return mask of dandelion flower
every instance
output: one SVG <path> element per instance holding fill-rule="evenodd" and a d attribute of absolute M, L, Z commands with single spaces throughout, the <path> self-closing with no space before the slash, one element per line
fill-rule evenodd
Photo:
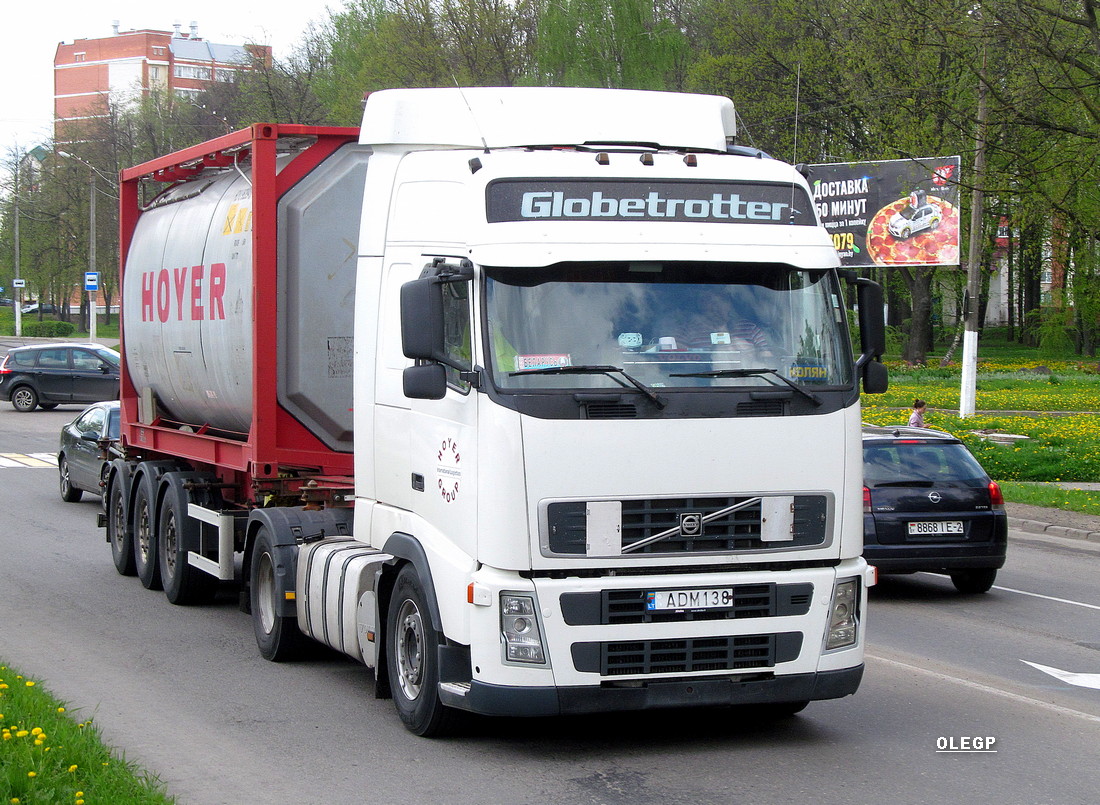
<path fill-rule="evenodd" d="M 36 727 L 31 730 L 31 734 L 37 736 L 42 734 L 44 732 L 43 731 L 40 727 Z"/>
<path fill-rule="evenodd" d="M 19 738 L 25 737 L 30 734 L 27 730 L 20 730 L 16 732 L 16 737 Z"/>
<path fill-rule="evenodd" d="M 37 772 L 33 771 L 31 771 L 27 773 L 28 778 L 33 778 L 37 776 Z"/>
<path fill-rule="evenodd" d="M 25 683 L 27 687 L 31 687 L 35 686 L 35 682 L 31 680 L 29 680 Z"/>
<path fill-rule="evenodd" d="M 66 710 L 66 708 L 64 707 L 58 707 L 57 710 L 58 713 L 64 713 Z"/>
<path fill-rule="evenodd" d="M 73 764 L 68 768 L 69 773 L 73 773 L 77 770 L 78 766 L 77 764 Z"/>

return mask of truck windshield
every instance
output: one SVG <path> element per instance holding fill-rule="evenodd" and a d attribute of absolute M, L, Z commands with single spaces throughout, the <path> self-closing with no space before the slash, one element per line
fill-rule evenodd
<path fill-rule="evenodd" d="M 611 388 L 642 384 L 649 388 L 754 387 L 796 384 L 812 389 L 851 386 L 853 367 L 840 294 L 830 270 L 809 270 L 771 264 L 649 262 L 560 264 L 544 268 L 485 268 L 489 366 L 498 389 L 529 390 L 564 388 Z"/>

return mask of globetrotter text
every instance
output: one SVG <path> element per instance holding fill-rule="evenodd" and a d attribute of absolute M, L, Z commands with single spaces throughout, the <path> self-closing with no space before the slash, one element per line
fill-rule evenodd
<path fill-rule="evenodd" d="M 167 322 L 170 318 L 179 321 L 225 320 L 224 300 L 226 276 L 226 264 L 214 263 L 208 267 L 201 265 L 155 271 L 143 272 L 141 280 L 141 320 Z"/>

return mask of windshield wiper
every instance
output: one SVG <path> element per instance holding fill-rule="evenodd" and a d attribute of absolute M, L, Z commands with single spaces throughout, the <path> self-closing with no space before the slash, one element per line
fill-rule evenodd
<path fill-rule="evenodd" d="M 781 374 L 775 368 L 748 368 L 726 369 L 689 373 L 671 373 L 669 377 L 709 377 L 713 378 L 728 377 L 742 377 L 772 375 L 795 391 L 801 394 L 811 401 L 816 407 L 822 404 L 820 399 L 817 395 L 793 382 Z"/>
<path fill-rule="evenodd" d="M 667 403 L 650 388 L 626 372 L 623 368 L 611 365 L 575 365 L 571 366 L 548 367 L 510 372 L 510 376 L 534 374 L 605 374 L 609 376 L 625 388 L 626 384 L 614 377 L 615 374 L 619 374 L 660 408 L 664 408 Z"/>

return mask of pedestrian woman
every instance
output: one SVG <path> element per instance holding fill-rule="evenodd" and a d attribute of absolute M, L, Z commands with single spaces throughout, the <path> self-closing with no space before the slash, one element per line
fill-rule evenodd
<path fill-rule="evenodd" d="M 908 421 L 909 427 L 924 427 L 924 415 L 926 407 L 926 403 L 923 399 L 916 398 L 914 401 L 912 411 Z"/>

